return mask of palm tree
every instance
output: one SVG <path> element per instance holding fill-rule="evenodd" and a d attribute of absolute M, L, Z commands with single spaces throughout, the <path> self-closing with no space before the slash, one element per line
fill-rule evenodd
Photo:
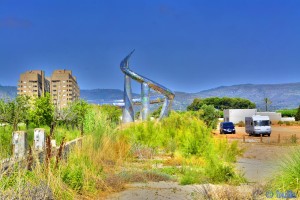
<path fill-rule="evenodd" d="M 270 99 L 268 98 L 264 98 L 265 108 L 267 112 L 268 110 L 268 105 L 270 105 L 272 103 Z"/>

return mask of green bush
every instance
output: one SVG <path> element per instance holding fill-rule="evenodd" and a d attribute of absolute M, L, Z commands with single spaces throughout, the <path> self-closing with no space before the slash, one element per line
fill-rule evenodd
<path fill-rule="evenodd" d="M 277 110 L 276 112 L 281 113 L 282 117 L 295 117 L 297 112 L 297 109 L 285 109 L 281 110 Z"/>
<path fill-rule="evenodd" d="M 239 127 L 245 127 L 245 123 L 243 121 L 239 121 L 236 125 Z"/>

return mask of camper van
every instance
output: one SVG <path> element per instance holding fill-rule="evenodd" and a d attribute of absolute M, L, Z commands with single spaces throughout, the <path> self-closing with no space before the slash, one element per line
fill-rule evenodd
<path fill-rule="evenodd" d="M 265 116 L 255 115 L 251 117 L 245 117 L 245 127 L 246 133 L 248 133 L 250 135 L 258 135 L 263 134 L 261 135 L 266 135 L 270 136 L 271 132 L 271 123 L 269 117 L 270 116 Z"/>

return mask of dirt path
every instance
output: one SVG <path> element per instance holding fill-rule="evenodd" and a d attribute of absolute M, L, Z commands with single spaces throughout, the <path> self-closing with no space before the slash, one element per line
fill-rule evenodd
<path fill-rule="evenodd" d="M 256 143 L 247 143 L 242 146 L 247 149 L 245 153 L 244 153 L 243 157 L 239 158 L 236 164 L 237 168 L 238 169 L 243 172 L 245 176 L 249 182 L 254 182 L 259 183 L 266 182 L 277 171 L 280 166 L 280 161 L 286 156 L 289 151 L 291 151 L 291 147 L 286 146 L 282 146 L 268 145 Z"/>
<path fill-rule="evenodd" d="M 245 132 L 245 127 L 236 127 L 237 133 L 235 134 L 229 134 L 225 136 L 219 134 L 219 137 L 226 137 L 230 140 L 239 140 L 242 147 L 246 149 L 244 155 L 240 158 L 238 160 L 236 165 L 238 169 L 244 172 L 245 176 L 249 182 L 265 182 L 271 178 L 280 166 L 280 162 L 292 151 L 296 144 L 292 143 L 291 139 L 292 135 L 296 135 L 298 142 L 300 139 L 300 126 L 272 126 L 272 132 L 271 137 L 262 137 L 262 143 L 260 137 L 249 136 Z M 280 143 L 278 143 L 278 135 L 280 135 Z M 245 143 L 243 143 L 243 137 L 245 137 Z"/>

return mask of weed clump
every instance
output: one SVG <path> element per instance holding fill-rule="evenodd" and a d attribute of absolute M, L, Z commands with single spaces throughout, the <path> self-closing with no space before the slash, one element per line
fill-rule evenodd
<path fill-rule="evenodd" d="M 281 166 L 277 173 L 275 174 L 274 178 L 270 181 L 269 186 L 273 191 L 291 191 L 295 192 L 299 197 L 300 193 L 300 149 L 298 148 L 287 157 L 282 160 Z"/>

